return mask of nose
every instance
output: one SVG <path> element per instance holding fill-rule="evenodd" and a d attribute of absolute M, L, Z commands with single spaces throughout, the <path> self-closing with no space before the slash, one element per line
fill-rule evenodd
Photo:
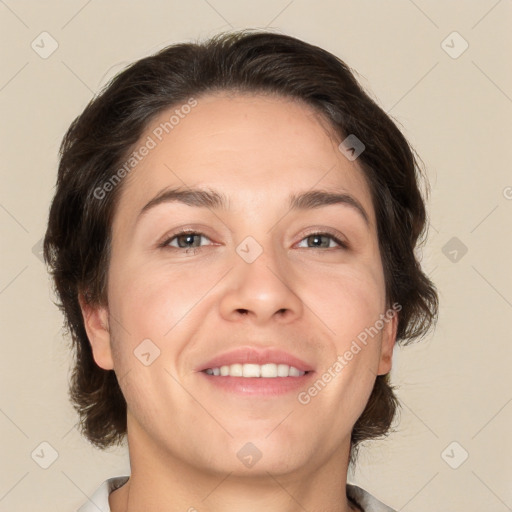
<path fill-rule="evenodd" d="M 285 254 L 278 254 L 269 247 L 262 248 L 263 252 L 252 262 L 236 254 L 234 258 L 234 267 L 227 277 L 226 287 L 222 296 L 220 306 L 220 313 L 227 321 L 250 321 L 255 325 L 262 325 L 270 321 L 278 321 L 284 323 L 291 322 L 302 316 L 304 305 L 293 285 L 294 280 L 293 270 L 287 262 Z"/>

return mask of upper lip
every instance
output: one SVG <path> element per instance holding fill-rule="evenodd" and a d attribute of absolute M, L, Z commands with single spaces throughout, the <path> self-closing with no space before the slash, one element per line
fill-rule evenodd
<path fill-rule="evenodd" d="M 270 363 L 279 364 L 286 364 L 294 367 L 301 371 L 312 371 L 313 367 L 298 357 L 290 353 L 280 349 L 272 347 L 255 347 L 245 346 L 220 354 L 196 367 L 196 371 L 203 371 L 209 368 L 219 368 L 222 366 L 236 364 L 256 364 L 261 365 Z"/>

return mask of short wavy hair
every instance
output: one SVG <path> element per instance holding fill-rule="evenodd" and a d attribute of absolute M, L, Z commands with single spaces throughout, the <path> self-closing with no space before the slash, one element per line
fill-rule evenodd
<path fill-rule="evenodd" d="M 123 181 L 101 200 L 96 199 L 95 190 L 102 189 L 125 160 L 152 120 L 161 112 L 190 98 L 220 91 L 273 94 L 301 101 L 322 113 L 342 140 L 352 133 L 364 143 L 365 148 L 358 161 L 370 190 L 376 217 L 379 246 L 384 272 L 387 304 L 400 303 L 396 341 L 405 345 L 424 336 L 438 318 L 438 296 L 435 286 L 421 269 L 415 249 L 425 242 L 428 224 L 423 194 L 419 186 L 420 177 L 426 182 L 425 198 L 429 191 L 421 161 L 394 122 L 369 96 L 355 78 L 354 73 L 342 60 L 321 48 L 284 34 L 247 29 L 221 33 L 203 42 L 173 44 L 130 65 L 112 79 L 71 124 L 61 143 L 56 191 L 50 207 L 47 229 L 44 240 L 44 257 L 52 275 L 59 306 L 65 317 L 65 330 L 70 336 L 75 361 L 68 388 L 70 399 L 79 416 L 79 431 L 96 447 L 103 449 L 123 442 L 127 434 L 126 403 L 114 371 L 101 369 L 95 362 L 86 332 L 79 302 L 79 294 L 92 306 L 107 306 L 107 280 L 110 258 L 112 220 L 122 188 Z M 350 463 L 354 463 L 359 442 L 389 435 L 399 403 L 387 373 L 377 377 L 366 407 L 354 426 L 351 435 Z"/>

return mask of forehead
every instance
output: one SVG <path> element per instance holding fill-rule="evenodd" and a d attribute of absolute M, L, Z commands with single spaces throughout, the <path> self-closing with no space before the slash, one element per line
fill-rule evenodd
<path fill-rule="evenodd" d="M 169 187 L 205 187 L 222 192 L 229 200 L 229 207 L 235 210 L 251 210 L 255 214 L 263 214 L 262 206 L 273 202 L 280 203 L 291 194 L 319 188 L 336 192 L 343 191 L 356 196 L 368 213 L 372 226 L 374 217 L 369 190 L 362 172 L 357 162 L 348 160 L 338 148 L 340 140 L 327 120 L 312 107 L 289 98 L 257 94 L 231 94 L 224 92 L 198 97 L 192 108 L 181 108 L 187 104 L 173 106 L 160 113 L 150 124 L 140 139 L 139 146 L 144 144 L 151 148 L 124 180 L 114 222 L 134 223 L 137 215 L 147 202 L 162 190 Z"/>

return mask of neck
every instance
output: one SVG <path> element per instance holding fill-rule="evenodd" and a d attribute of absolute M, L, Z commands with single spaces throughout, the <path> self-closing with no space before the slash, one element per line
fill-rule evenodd
<path fill-rule="evenodd" d="M 249 512 L 297 512 L 307 510 L 319 510 L 331 512 L 349 512 L 357 509 L 347 500 L 346 485 L 349 446 L 341 453 L 337 453 L 328 460 L 311 460 L 306 467 L 294 468 L 290 472 L 256 465 L 248 472 L 241 474 L 235 470 L 225 472 L 194 466 L 190 462 L 168 455 L 164 456 L 161 449 L 157 449 L 146 437 L 138 436 L 135 443 L 129 436 L 131 475 L 128 482 L 110 495 L 111 512 L 136 512 L 149 509 L 153 512 L 194 512 L 207 510 L 211 512 L 238 512 L 242 510 Z"/>

